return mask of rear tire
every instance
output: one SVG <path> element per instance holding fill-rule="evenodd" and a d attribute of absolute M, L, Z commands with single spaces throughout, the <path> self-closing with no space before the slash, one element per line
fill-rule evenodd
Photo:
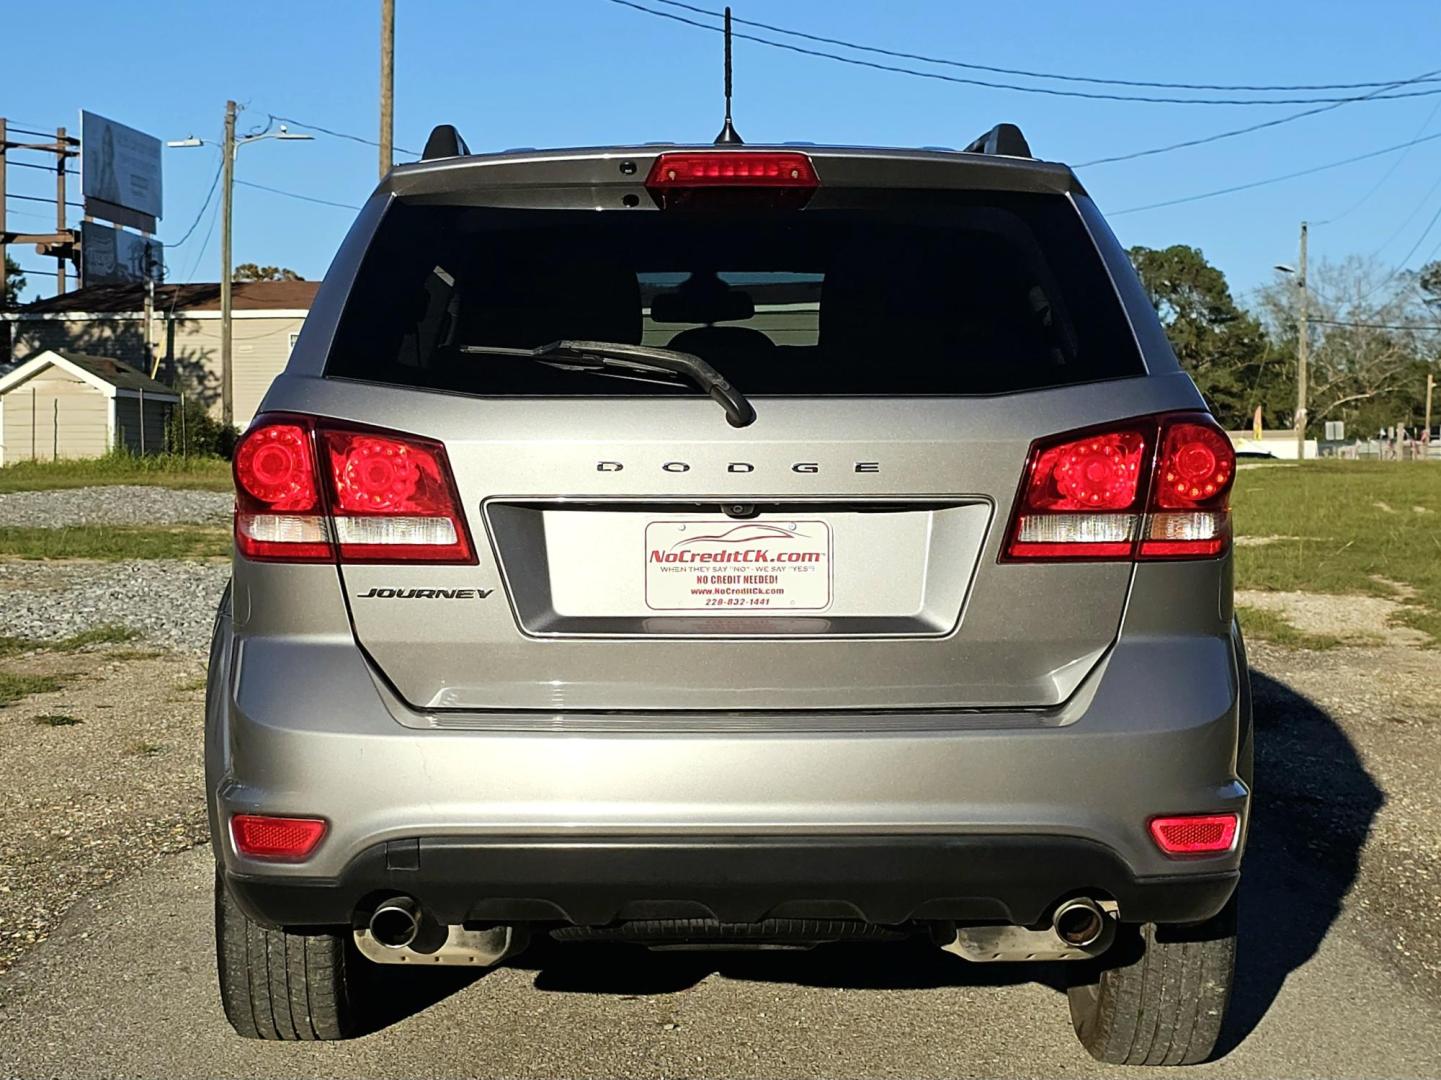
<path fill-rule="evenodd" d="M 360 957 L 349 934 L 322 933 L 296 934 L 264 927 L 246 916 L 229 893 L 217 868 L 215 887 L 215 923 L 220 992 L 226 1017 L 238 1035 L 250 1038 L 285 1041 L 337 1040 L 363 1034 L 358 1011 L 366 962 Z"/>
<path fill-rule="evenodd" d="M 1078 1039 L 1095 1058 L 1106 1063 L 1123 1065 L 1187 1065 L 1205 1061 L 1216 1048 L 1233 983 L 1236 946 L 1236 902 L 1234 896 L 1221 913 L 1204 923 L 1187 926 L 1147 924 L 1132 928 L 1132 940 L 1120 939 L 1112 949 L 1124 958 L 1117 967 L 1089 966 L 1089 971 L 1068 989 L 1070 1012 Z"/>

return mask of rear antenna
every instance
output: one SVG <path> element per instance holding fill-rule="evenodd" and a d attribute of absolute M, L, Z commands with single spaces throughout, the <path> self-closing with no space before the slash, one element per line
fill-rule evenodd
<path fill-rule="evenodd" d="M 731 114 L 732 82 L 732 51 L 731 8 L 727 5 L 724 10 L 724 84 L 725 112 L 723 128 L 714 140 L 715 145 L 740 145 L 744 142 L 733 126 Z"/>

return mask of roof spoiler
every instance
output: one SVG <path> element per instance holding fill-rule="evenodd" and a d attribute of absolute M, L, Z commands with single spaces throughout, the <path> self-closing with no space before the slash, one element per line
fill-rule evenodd
<path fill-rule="evenodd" d="M 434 127 L 427 140 L 421 156 L 422 161 L 470 155 L 470 149 L 454 125 L 442 124 Z"/>
<path fill-rule="evenodd" d="M 1008 123 L 1000 123 L 965 147 L 962 152 L 1026 158 L 1033 158 L 1028 142 L 1018 126 Z"/>

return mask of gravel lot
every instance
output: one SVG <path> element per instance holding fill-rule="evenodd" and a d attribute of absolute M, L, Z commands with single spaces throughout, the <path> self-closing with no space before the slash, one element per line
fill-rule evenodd
<path fill-rule="evenodd" d="M 177 490 L 154 486 L 114 486 L 19 492 L 0 495 L 0 526 L 51 528 L 84 525 L 130 525 L 134 526 L 221 522 L 230 514 L 234 499 L 230 493 L 195 490 Z"/>
<path fill-rule="evenodd" d="M 39 562 L 0 560 L 0 634 L 48 639 L 61 638 L 98 625 L 124 625 L 139 631 L 146 640 L 174 650 L 199 654 L 206 650 L 217 604 L 231 571 L 228 560 L 141 560 L 126 562 L 63 561 Z"/>

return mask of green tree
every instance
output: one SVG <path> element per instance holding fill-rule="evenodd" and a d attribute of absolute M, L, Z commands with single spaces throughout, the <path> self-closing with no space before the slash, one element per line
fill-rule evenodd
<path fill-rule="evenodd" d="M 301 281 L 305 280 L 301 275 L 289 268 L 270 266 L 262 266 L 252 262 L 241 264 L 235 267 L 232 274 L 232 280 L 238 282 L 283 281 Z"/>
<path fill-rule="evenodd" d="M 1184 245 L 1174 245 L 1160 250 L 1137 246 L 1128 253 L 1183 368 L 1191 375 L 1217 417 L 1228 428 L 1248 427 L 1252 411 L 1267 395 L 1262 381 L 1273 375 L 1267 366 L 1268 340 L 1259 320 L 1236 305 L 1222 271 L 1208 263 L 1200 249 Z"/>
<path fill-rule="evenodd" d="M 19 292 L 26 286 L 26 280 L 19 266 L 7 254 L 5 258 L 3 300 L 5 306 L 14 306 L 18 301 Z"/>

